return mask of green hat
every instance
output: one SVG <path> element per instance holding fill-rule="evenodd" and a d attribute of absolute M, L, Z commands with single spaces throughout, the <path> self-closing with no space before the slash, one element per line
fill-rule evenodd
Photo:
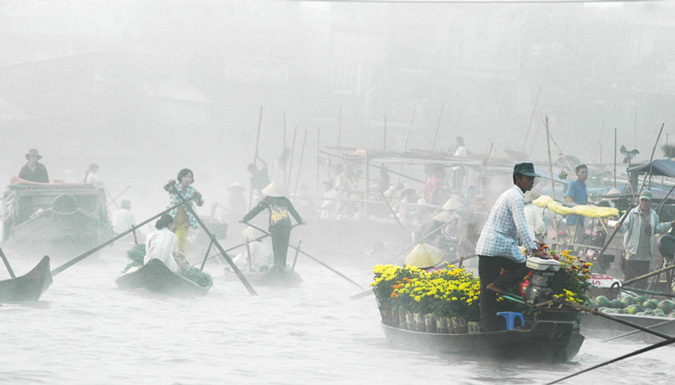
<path fill-rule="evenodd" d="M 538 177 L 542 176 L 536 173 L 535 174 L 533 163 L 519 163 L 514 166 L 514 170 L 513 173 L 516 174 L 521 174 L 527 176 L 534 177 Z"/>
<path fill-rule="evenodd" d="M 641 192 L 640 197 L 641 200 L 652 200 L 652 194 L 650 190 L 649 190 L 646 189 Z"/>

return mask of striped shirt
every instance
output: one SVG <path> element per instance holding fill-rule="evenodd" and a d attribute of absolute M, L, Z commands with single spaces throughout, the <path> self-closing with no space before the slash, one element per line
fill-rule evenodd
<path fill-rule="evenodd" d="M 476 254 L 483 256 L 501 256 L 519 263 L 525 263 L 526 257 L 518 247 L 518 238 L 523 239 L 523 244 L 528 251 L 536 249 L 536 244 L 529 232 L 524 210 L 524 192 L 515 184 L 513 187 L 502 194 L 495 203 L 484 226 L 476 247 Z"/>

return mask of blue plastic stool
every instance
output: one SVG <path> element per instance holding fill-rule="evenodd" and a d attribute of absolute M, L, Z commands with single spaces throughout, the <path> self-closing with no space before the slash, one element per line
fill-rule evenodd
<path fill-rule="evenodd" d="M 497 315 L 499 317 L 503 317 L 505 321 L 506 325 L 506 330 L 513 330 L 515 326 L 515 320 L 518 319 L 520 320 L 520 325 L 524 325 L 524 318 L 522 314 L 523 313 L 515 312 L 498 312 Z"/>

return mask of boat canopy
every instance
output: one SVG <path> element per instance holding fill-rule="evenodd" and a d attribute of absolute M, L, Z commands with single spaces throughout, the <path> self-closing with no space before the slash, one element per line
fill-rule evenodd
<path fill-rule="evenodd" d="M 670 160 L 666 159 L 659 159 L 648 163 L 628 168 L 628 173 L 638 173 L 636 174 L 650 173 L 650 175 L 671 177 L 675 178 L 675 161 Z"/>

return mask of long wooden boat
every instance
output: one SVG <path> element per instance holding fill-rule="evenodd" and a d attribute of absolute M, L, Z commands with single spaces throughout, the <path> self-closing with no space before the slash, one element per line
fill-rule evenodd
<path fill-rule="evenodd" d="M 164 294 L 182 296 L 187 296 L 206 295 L 211 287 L 202 286 L 180 275 L 173 272 L 160 261 L 156 259 L 153 259 L 139 268 L 132 268 L 128 271 L 122 274 L 116 279 L 116 283 L 119 288 L 125 290 L 145 289 L 149 291 Z"/>
<path fill-rule="evenodd" d="M 3 241 L 21 247 L 42 247 L 46 244 L 65 248 L 71 252 L 86 250 L 112 237 L 112 229 L 107 209 L 105 191 L 92 185 L 76 184 L 50 184 L 29 182 L 14 178 L 5 193 L 2 207 Z"/>
<path fill-rule="evenodd" d="M 637 330 L 637 329 L 619 323 L 606 318 L 586 313 L 582 313 L 580 322 L 586 334 L 591 338 L 600 338 L 604 339 L 613 337 Z M 620 319 L 645 327 L 649 327 L 656 331 L 673 336 L 675 336 L 675 318 L 625 314 L 609 314 L 613 317 Z M 621 338 L 627 340 L 638 341 L 653 344 L 664 340 L 657 336 L 644 332 L 641 331 Z"/>
<path fill-rule="evenodd" d="M 534 360 L 540 362 L 564 362 L 572 359 L 578 352 L 584 340 L 584 336 L 580 334 L 578 325 L 573 321 L 549 321 L 541 320 L 524 329 L 517 328 L 513 330 L 468 334 L 432 333 L 408 330 L 381 323 L 386 337 L 393 344 L 404 347 L 440 353 L 467 356 L 482 356 L 493 357 L 497 359 L 521 359 Z"/>
<path fill-rule="evenodd" d="M 0 281 L 0 303 L 15 302 L 37 301 L 46 290 L 48 289 L 52 282 L 52 277 L 50 271 L 50 257 L 44 256 L 40 262 L 28 273 L 22 276 L 16 278 Z"/>
<path fill-rule="evenodd" d="M 292 287 L 299 287 L 303 281 L 299 274 L 295 271 L 290 275 L 286 277 L 271 279 L 270 275 L 266 272 L 255 272 L 241 271 L 248 282 L 254 285 L 263 286 Z M 230 269 L 226 268 L 223 275 L 227 281 L 239 281 L 239 277 Z"/>

